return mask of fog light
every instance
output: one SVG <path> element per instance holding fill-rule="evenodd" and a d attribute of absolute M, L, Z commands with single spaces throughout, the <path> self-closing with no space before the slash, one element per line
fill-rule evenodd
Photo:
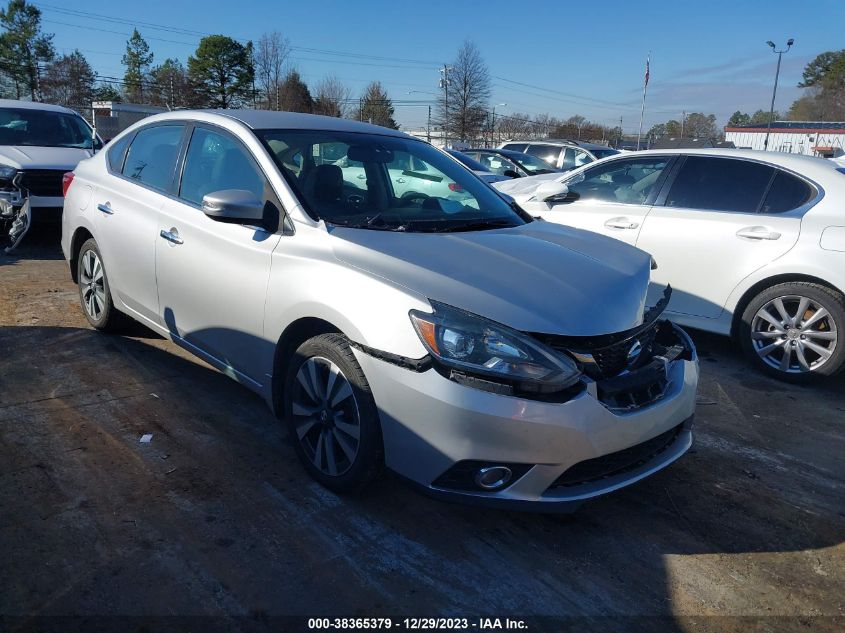
<path fill-rule="evenodd" d="M 475 476 L 475 483 L 481 488 L 487 490 L 493 490 L 498 489 L 504 486 L 511 480 L 512 474 L 511 470 L 507 467 L 503 466 L 490 466 L 479 469 Z"/>

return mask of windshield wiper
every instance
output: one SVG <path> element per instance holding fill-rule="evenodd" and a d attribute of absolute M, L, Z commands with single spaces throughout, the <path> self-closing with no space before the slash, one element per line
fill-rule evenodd
<path fill-rule="evenodd" d="M 346 228 L 351 228 L 375 230 L 390 231 L 405 231 L 407 227 L 403 224 L 392 226 L 385 223 L 379 224 L 374 224 L 375 220 L 379 218 L 380 214 L 375 215 L 375 216 L 358 221 L 344 221 L 336 219 L 323 219 L 326 223 Z"/>
<path fill-rule="evenodd" d="M 435 228 L 432 229 L 432 232 L 460 232 L 481 230 L 499 228 L 507 228 L 517 226 L 512 220 L 506 219 L 475 219 L 463 222 Z"/>

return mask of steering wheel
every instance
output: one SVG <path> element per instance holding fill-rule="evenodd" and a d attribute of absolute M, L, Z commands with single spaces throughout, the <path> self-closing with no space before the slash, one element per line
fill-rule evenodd
<path fill-rule="evenodd" d="M 420 201 L 420 204 L 430 197 L 430 196 L 424 193 L 410 191 L 405 193 L 401 196 L 401 200 L 404 202 Z"/>

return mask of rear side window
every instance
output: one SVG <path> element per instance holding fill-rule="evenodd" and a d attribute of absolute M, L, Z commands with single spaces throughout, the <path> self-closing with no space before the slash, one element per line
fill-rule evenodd
<path fill-rule="evenodd" d="M 562 147 L 546 145 L 529 145 L 526 151 L 527 154 L 535 156 L 547 162 L 553 167 L 557 167 L 558 161 Z"/>
<path fill-rule="evenodd" d="M 503 145 L 502 149 L 512 150 L 513 151 L 524 152 L 528 144 L 522 143 L 508 143 Z"/>
<path fill-rule="evenodd" d="M 124 176 L 143 185 L 162 190 L 168 189 L 172 179 L 179 150 L 184 125 L 162 125 L 142 129 L 137 133 L 129 148 L 122 172 Z"/>
<path fill-rule="evenodd" d="M 670 189 L 665 206 L 706 210 L 729 211 L 743 213 L 756 213 L 773 175 L 774 168 L 751 161 L 695 156 L 688 156 Z"/>
<path fill-rule="evenodd" d="M 122 169 L 125 155 L 128 144 L 132 137 L 132 134 L 128 134 L 120 139 L 109 144 L 107 150 L 107 157 L 109 168 L 112 172 L 120 173 Z"/>
<path fill-rule="evenodd" d="M 780 213 L 793 210 L 807 203 L 814 195 L 813 189 L 804 181 L 788 173 L 778 170 L 761 209 L 761 213 Z"/>

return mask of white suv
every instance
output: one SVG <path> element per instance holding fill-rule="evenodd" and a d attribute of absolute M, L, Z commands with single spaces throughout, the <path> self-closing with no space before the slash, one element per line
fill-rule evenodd
<path fill-rule="evenodd" d="M 95 136 L 91 127 L 77 112 L 63 107 L 40 103 L 0 99 L 0 247 L 6 246 L 10 250 L 20 242 L 30 225 L 32 212 L 47 209 L 61 210 L 63 203 L 63 175 L 102 146 L 101 141 Z"/>

